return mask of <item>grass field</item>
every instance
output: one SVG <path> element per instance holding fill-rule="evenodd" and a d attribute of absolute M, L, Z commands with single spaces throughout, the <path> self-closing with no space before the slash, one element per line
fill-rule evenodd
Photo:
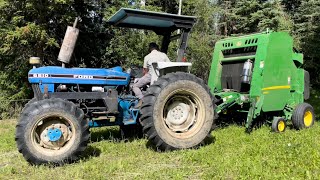
<path fill-rule="evenodd" d="M 0 179 L 120 179 L 320 179 L 320 143 L 319 139 L 320 129 L 319 122 L 313 128 L 300 131 L 288 128 L 286 132 L 281 134 L 271 133 L 270 128 L 266 126 L 254 131 L 249 135 L 245 133 L 243 127 L 233 125 L 213 132 L 214 142 L 197 150 L 187 150 L 161 153 L 157 152 L 146 146 L 147 142 L 145 139 L 135 140 L 128 142 L 116 140 L 119 135 L 117 129 L 103 128 L 93 130 L 92 135 L 92 140 L 84 156 L 80 162 L 67 165 L 61 167 L 33 166 L 29 165 L 17 151 L 14 139 L 14 135 L 16 120 L 2 120 L 0 127 Z"/>

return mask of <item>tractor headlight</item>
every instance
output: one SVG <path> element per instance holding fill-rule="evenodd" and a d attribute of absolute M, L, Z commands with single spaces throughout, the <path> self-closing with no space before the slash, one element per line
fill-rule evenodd
<path fill-rule="evenodd" d="M 29 64 L 33 65 L 33 68 L 35 68 L 39 66 L 40 66 L 41 62 L 40 58 L 38 57 L 30 57 L 29 60 Z"/>
<path fill-rule="evenodd" d="M 30 57 L 29 62 L 31 65 L 40 65 L 41 63 L 41 61 L 39 57 Z"/>

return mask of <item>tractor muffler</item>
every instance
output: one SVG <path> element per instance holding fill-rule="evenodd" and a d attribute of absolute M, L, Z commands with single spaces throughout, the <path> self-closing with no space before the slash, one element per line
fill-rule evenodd
<path fill-rule="evenodd" d="M 79 29 L 76 28 L 77 23 L 78 21 L 78 17 L 77 17 L 74 22 L 73 27 L 69 26 L 67 28 L 62 45 L 58 56 L 58 60 L 62 62 L 62 67 L 65 67 L 65 63 L 69 63 L 73 53 L 75 46 L 79 33 Z"/>

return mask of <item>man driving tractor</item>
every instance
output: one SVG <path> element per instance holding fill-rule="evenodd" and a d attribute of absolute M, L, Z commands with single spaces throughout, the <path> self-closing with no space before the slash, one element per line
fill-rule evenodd
<path fill-rule="evenodd" d="M 151 81 L 151 73 L 153 70 L 153 68 L 152 63 L 161 62 L 171 62 L 166 54 L 159 51 L 159 46 L 155 43 L 153 42 L 149 44 L 149 51 L 150 53 L 144 57 L 143 72 L 144 76 L 140 78 L 137 82 L 134 83 L 133 87 L 133 91 L 138 98 L 139 98 L 139 102 L 136 106 L 136 108 L 140 108 L 142 104 L 142 100 L 143 96 L 141 89 L 144 86 L 150 83 Z"/>

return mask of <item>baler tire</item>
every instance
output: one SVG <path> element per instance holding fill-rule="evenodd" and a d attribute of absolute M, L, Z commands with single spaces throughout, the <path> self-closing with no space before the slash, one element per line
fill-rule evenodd
<path fill-rule="evenodd" d="M 217 116 L 215 113 L 216 106 L 214 102 L 216 102 L 215 98 L 211 95 L 209 88 L 205 84 L 202 79 L 198 78 L 194 75 L 187 73 L 178 72 L 174 73 L 170 73 L 160 78 L 152 85 L 148 88 L 147 93 L 144 97 L 141 112 L 142 115 L 140 120 L 143 127 L 143 133 L 147 136 L 149 141 L 159 150 L 164 151 L 170 150 L 195 148 L 203 144 L 208 137 L 211 137 L 211 132 L 213 129 Z M 178 118 L 187 114 L 185 119 L 181 125 L 172 124 L 170 121 L 174 116 L 170 115 L 170 112 L 175 112 L 174 110 L 180 106 L 189 107 L 189 111 L 183 111 L 187 108 L 181 108 L 180 111 L 175 111 L 181 113 Z M 180 131 L 180 127 L 185 129 Z M 192 122 L 190 126 L 188 126 L 190 122 Z"/>
<path fill-rule="evenodd" d="M 294 127 L 298 130 L 306 128 L 309 128 L 314 124 L 315 120 L 315 115 L 313 107 L 310 104 L 306 103 L 300 103 L 302 104 L 298 104 L 293 113 L 292 118 L 292 122 Z"/>
<path fill-rule="evenodd" d="M 85 150 L 90 137 L 88 120 L 84 116 L 83 111 L 71 102 L 55 98 L 47 99 L 34 102 L 24 108 L 24 110 L 21 114 L 19 121 L 16 127 L 16 133 L 15 140 L 19 151 L 30 164 L 37 165 L 43 164 L 60 165 L 78 160 L 80 154 Z M 48 136 L 49 130 L 53 130 L 55 128 L 59 128 L 61 131 L 60 138 L 55 141 L 49 141 L 43 138 Z"/>
<path fill-rule="evenodd" d="M 272 121 L 272 125 L 271 128 L 272 126 L 272 131 L 277 133 L 281 133 L 285 131 L 286 127 L 287 127 L 285 119 L 281 118 L 277 118 L 279 119 L 275 119 Z"/>

